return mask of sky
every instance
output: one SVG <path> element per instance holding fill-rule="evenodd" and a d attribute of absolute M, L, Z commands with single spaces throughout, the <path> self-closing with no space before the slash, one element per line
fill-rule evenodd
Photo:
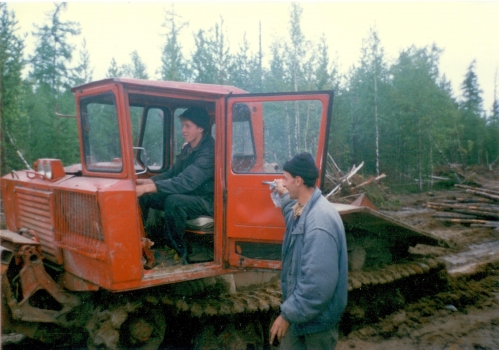
<path fill-rule="evenodd" d="M 440 71 L 451 82 L 455 97 L 461 98 L 460 87 L 471 61 L 476 60 L 475 70 L 484 102 L 483 108 L 489 113 L 493 102 L 495 87 L 499 85 L 499 0 L 466 2 L 462 1 L 389 1 L 385 2 L 367 1 L 348 1 L 305 1 L 299 2 L 303 9 L 301 27 L 306 38 L 317 45 L 322 34 L 326 37 L 332 59 L 337 58 L 342 73 L 346 73 L 354 65 L 358 64 L 361 53 L 362 41 L 368 37 L 371 28 L 376 28 L 388 63 L 395 62 L 400 52 L 412 46 L 423 47 L 435 44 L 443 50 L 440 61 Z M 94 80 L 104 79 L 113 57 L 119 65 L 130 63 L 130 53 L 136 50 L 148 69 L 149 76 L 153 79 L 159 79 L 157 72 L 161 65 L 161 49 L 165 41 L 165 12 L 171 10 L 172 3 L 180 20 L 187 23 L 181 33 L 181 43 L 185 57 L 190 57 L 194 49 L 194 35 L 200 29 L 209 30 L 222 20 L 232 53 L 237 52 L 245 34 L 253 52 L 257 53 L 259 28 L 261 22 L 264 60 L 270 58 L 270 44 L 276 40 L 284 41 L 288 39 L 291 3 L 286 1 L 189 1 L 163 2 L 114 1 L 100 2 L 99 1 L 69 1 L 67 8 L 61 15 L 61 20 L 78 22 L 82 32 L 73 42 L 77 50 L 81 49 L 84 38 L 89 52 Z M 27 33 L 25 55 L 32 55 L 36 44 L 31 34 L 35 29 L 34 24 L 40 26 L 49 23 L 47 14 L 53 13 L 54 4 L 50 2 L 7 1 L 7 9 L 15 12 L 20 34 Z M 75 52 L 73 63 L 77 61 L 79 55 Z"/>

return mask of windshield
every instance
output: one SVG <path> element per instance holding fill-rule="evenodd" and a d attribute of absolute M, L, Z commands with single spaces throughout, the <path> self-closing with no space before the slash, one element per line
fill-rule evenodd
<path fill-rule="evenodd" d="M 84 160 L 86 167 L 89 171 L 106 172 L 121 172 L 123 168 L 122 153 L 120 142 L 120 134 L 115 99 L 113 93 L 107 93 L 101 95 L 83 98 L 80 103 L 80 109 L 82 133 L 83 142 Z"/>

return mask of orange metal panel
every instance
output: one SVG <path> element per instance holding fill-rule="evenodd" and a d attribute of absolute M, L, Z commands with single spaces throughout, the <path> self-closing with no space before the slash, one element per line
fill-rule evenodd
<path fill-rule="evenodd" d="M 298 93 L 282 96 L 270 94 L 266 95 L 251 95 L 230 97 L 227 107 L 226 133 L 227 137 L 226 161 L 225 165 L 226 171 L 227 196 L 226 211 L 226 223 L 224 240 L 226 247 L 224 257 L 232 266 L 270 268 L 279 268 L 280 264 L 274 261 L 269 261 L 250 259 L 239 256 L 236 252 L 233 240 L 236 238 L 241 241 L 277 243 L 282 242 L 285 226 L 280 207 L 276 208 L 270 197 L 271 192 L 268 185 L 262 183 L 266 181 L 272 181 L 277 178 L 281 178 L 282 174 L 263 174 L 263 154 L 264 150 L 263 129 L 263 116 L 261 112 L 261 103 L 265 102 L 282 101 L 319 100 L 322 104 L 321 126 L 319 130 L 319 137 L 316 158 L 317 166 L 323 171 L 322 163 L 325 150 L 326 130 L 331 96 L 329 93 L 303 94 Z M 252 119 L 253 135 L 257 153 L 257 163 L 261 163 L 262 173 L 249 172 L 245 173 L 236 173 L 232 171 L 231 157 L 232 149 L 232 123 L 231 116 L 232 106 L 236 103 L 246 103 L 252 106 Z M 317 186 L 320 186 L 319 180 Z"/>

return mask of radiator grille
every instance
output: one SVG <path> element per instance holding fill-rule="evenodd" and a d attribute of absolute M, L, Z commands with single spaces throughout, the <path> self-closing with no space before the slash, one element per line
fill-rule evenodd
<path fill-rule="evenodd" d="M 53 218 L 50 204 L 52 192 L 21 187 L 15 189 L 19 211 L 19 223 L 20 227 L 35 231 L 40 241 L 45 258 L 57 263 L 57 249 L 55 245 Z"/>
<path fill-rule="evenodd" d="M 61 190 L 55 190 L 55 211 L 57 214 L 55 220 L 55 238 L 59 245 L 63 248 L 81 251 L 91 255 L 98 255 L 101 251 L 104 238 L 99 207 L 96 196 L 92 194 L 88 194 L 72 192 Z"/>

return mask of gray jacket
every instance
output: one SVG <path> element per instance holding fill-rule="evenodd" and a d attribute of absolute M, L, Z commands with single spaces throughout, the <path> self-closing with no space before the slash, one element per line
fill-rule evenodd
<path fill-rule="evenodd" d="M 346 241 L 344 227 L 338 212 L 322 195 L 320 190 L 316 188 L 311 198 L 304 208 L 301 216 L 293 230 L 294 214 L 292 207 L 296 201 L 290 199 L 288 193 L 282 197 L 282 210 L 286 223 L 286 230 L 282 250 L 282 267 L 281 278 L 283 297 L 283 302 L 280 308 L 282 317 L 290 323 L 291 330 L 295 336 L 326 331 L 338 323 L 347 304 L 348 282 L 348 265 Z"/>

